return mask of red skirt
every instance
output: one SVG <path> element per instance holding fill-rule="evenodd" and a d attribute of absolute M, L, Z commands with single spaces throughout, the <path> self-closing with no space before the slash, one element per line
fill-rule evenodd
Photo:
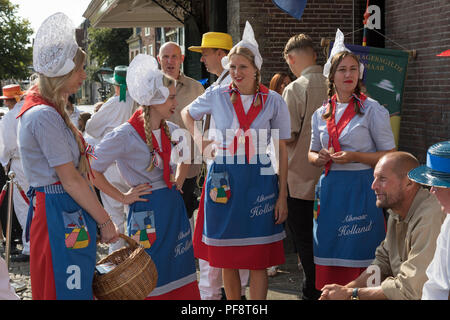
<path fill-rule="evenodd" d="M 199 300 L 201 299 L 198 287 L 198 285 L 197 281 L 195 281 L 176 289 L 161 295 L 148 297 L 144 300 Z"/>
<path fill-rule="evenodd" d="M 208 261 L 212 267 L 221 268 L 259 270 L 267 268 L 276 265 L 281 265 L 285 263 L 284 249 L 282 240 L 268 244 L 241 246 L 211 246 L 206 244 L 202 241 L 204 222 L 204 210 L 205 184 L 203 185 L 194 233 L 193 245 L 195 257 Z"/>
<path fill-rule="evenodd" d="M 48 231 L 45 201 L 45 194 L 40 192 L 36 192 L 36 202 L 33 220 L 30 232 L 31 237 L 30 242 L 30 275 L 33 300 L 56 300 L 56 291 L 51 250 Z"/>
<path fill-rule="evenodd" d="M 316 265 L 316 289 L 321 290 L 325 285 L 332 284 L 336 284 L 344 286 L 359 277 L 360 274 L 366 270 L 366 268 L 349 267 L 331 266 Z"/>

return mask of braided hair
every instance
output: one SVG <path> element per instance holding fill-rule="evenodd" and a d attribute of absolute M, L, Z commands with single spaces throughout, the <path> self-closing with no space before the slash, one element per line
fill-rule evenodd
<path fill-rule="evenodd" d="M 146 143 L 151 155 L 150 163 L 146 170 L 149 172 L 154 169 L 154 165 L 153 160 L 154 150 L 152 138 L 151 117 L 150 106 L 142 106 L 143 108 L 144 130 L 145 131 Z M 165 119 L 162 119 L 161 124 L 164 131 L 169 140 L 172 141 L 170 132 L 169 127 Z M 166 87 L 170 87 L 174 84 L 174 80 L 163 74 L 163 85 Z"/>
<path fill-rule="evenodd" d="M 342 51 L 335 55 L 332 59 L 332 63 L 330 68 L 330 72 L 328 76 L 327 82 L 328 86 L 327 93 L 328 100 L 327 111 L 323 114 L 322 119 L 326 120 L 330 119 L 332 114 L 331 99 L 335 93 L 334 76 L 336 72 L 338 67 L 343 59 L 348 56 L 354 58 L 357 63 L 359 68 L 359 57 L 351 52 L 346 51 Z M 358 81 L 355 90 L 354 88 L 353 96 L 360 97 L 362 90 L 362 81 L 358 77 Z M 359 103 L 355 103 L 354 107 L 356 114 L 362 114 L 361 109 Z"/>

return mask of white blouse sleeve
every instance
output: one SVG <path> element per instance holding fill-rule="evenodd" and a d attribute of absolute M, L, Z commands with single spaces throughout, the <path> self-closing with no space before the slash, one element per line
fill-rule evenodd
<path fill-rule="evenodd" d="M 214 104 L 214 95 L 213 93 L 217 90 L 207 90 L 206 92 L 196 98 L 192 103 L 187 106 L 189 113 L 193 119 L 197 121 L 202 120 L 203 116 L 206 114 L 211 114 L 212 112 L 212 107 Z"/>
<path fill-rule="evenodd" d="M 95 155 L 97 159 L 93 161 L 91 165 L 93 170 L 104 173 L 112 163 L 127 153 L 126 148 L 128 144 L 127 139 L 127 134 L 117 129 L 121 128 L 119 126 L 118 128 L 106 134 L 100 142 L 95 148 Z"/>
<path fill-rule="evenodd" d="M 388 110 L 375 101 L 372 102 L 371 109 L 371 114 L 369 126 L 370 131 L 373 142 L 374 141 L 377 151 L 383 151 L 390 150 L 396 147 L 394 138 L 392 130 L 390 123 L 390 118 Z"/>
<path fill-rule="evenodd" d="M 311 136 L 310 147 L 310 151 L 315 151 L 319 152 L 322 148 L 322 146 L 320 138 L 319 123 L 321 115 L 321 108 L 319 108 L 313 113 L 311 121 Z"/>

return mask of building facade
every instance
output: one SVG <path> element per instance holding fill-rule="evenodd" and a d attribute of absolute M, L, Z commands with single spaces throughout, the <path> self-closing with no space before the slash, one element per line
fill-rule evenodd
<path fill-rule="evenodd" d="M 363 16 L 366 9 L 367 0 L 308 0 L 301 19 L 297 20 L 281 10 L 270 0 L 153 0 L 110 0 L 110 8 L 104 7 L 105 0 L 93 0 L 85 15 L 93 17 L 94 24 L 101 26 L 120 27 L 184 27 L 184 46 L 197 45 L 201 42 L 201 35 L 207 31 L 227 32 L 232 35 L 234 43 L 239 41 L 247 20 L 252 24 L 264 62 L 262 68 L 262 82 L 267 85 L 275 72 L 289 71 L 282 55 L 285 44 L 292 35 L 299 33 L 307 33 L 314 40 L 318 54 L 318 63 L 323 65 L 326 60 L 326 52 L 320 44 L 322 39 L 333 40 L 338 27 L 345 35 L 345 43 L 362 45 L 363 31 Z M 416 50 L 416 58 L 409 61 L 403 97 L 402 116 L 400 127 L 399 149 L 413 153 L 421 162 L 425 161 L 427 147 L 439 141 L 450 140 L 450 107 L 447 102 L 450 98 L 450 58 L 436 57 L 437 54 L 450 48 L 450 2 L 446 0 L 414 1 L 401 0 L 371 0 L 369 4 L 379 6 L 381 13 L 381 28 L 369 34 L 368 45 L 399 50 Z M 184 66 L 185 73 L 197 80 L 209 76 L 199 60 L 201 55 L 184 50 L 186 55 Z M 159 50 L 156 30 L 154 55 Z M 162 22 L 156 22 L 158 17 Z"/>

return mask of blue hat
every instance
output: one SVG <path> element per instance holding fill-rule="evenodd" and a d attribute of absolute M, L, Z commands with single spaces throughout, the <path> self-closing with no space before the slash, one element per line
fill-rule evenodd
<path fill-rule="evenodd" d="M 450 188 L 450 141 L 444 141 L 431 146 L 427 152 L 427 158 L 426 165 L 423 165 L 412 170 L 408 173 L 408 177 L 415 182 L 429 186 Z"/>

